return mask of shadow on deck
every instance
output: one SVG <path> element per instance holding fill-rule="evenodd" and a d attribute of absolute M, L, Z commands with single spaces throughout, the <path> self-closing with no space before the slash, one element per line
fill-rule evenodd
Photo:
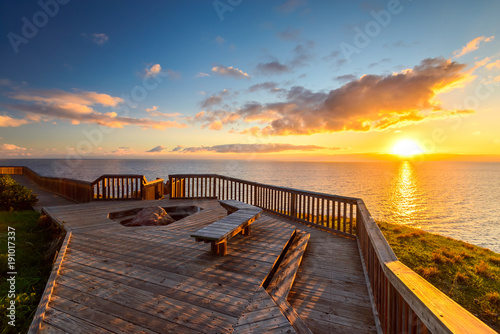
<path fill-rule="evenodd" d="M 265 214 L 252 225 L 252 234 L 246 237 L 239 235 L 228 242 L 228 255 L 223 257 L 211 255 L 209 244 L 197 243 L 190 236 L 194 231 L 223 217 L 226 213 L 216 200 L 163 200 L 158 201 L 97 202 L 44 208 L 45 212 L 64 226 L 69 232 L 69 240 L 39 331 L 43 333 L 103 333 L 116 332 L 139 333 L 163 333 L 167 332 L 206 333 L 253 332 L 257 328 L 265 328 L 269 332 L 296 332 L 287 319 L 261 287 L 296 228 L 308 232 L 311 236 L 287 301 L 313 333 L 376 333 L 376 327 L 356 241 L 313 228 L 270 214 Z M 168 226 L 126 227 L 107 218 L 109 212 L 152 205 L 166 206 L 173 205 L 196 205 L 205 209 Z M 253 320 L 241 325 L 241 316 L 250 310 L 256 314 Z"/>

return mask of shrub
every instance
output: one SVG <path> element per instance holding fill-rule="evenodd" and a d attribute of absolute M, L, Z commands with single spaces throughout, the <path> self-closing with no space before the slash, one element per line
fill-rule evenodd
<path fill-rule="evenodd" d="M 489 268 L 488 264 L 483 261 L 481 261 L 477 266 L 476 264 L 475 270 L 476 274 L 480 275 L 487 278 L 489 277 Z"/>
<path fill-rule="evenodd" d="M 32 206 L 37 200 L 36 194 L 35 196 L 30 189 L 24 187 L 19 184 L 9 176 L 0 177 L 0 210 L 22 210 L 31 209 Z"/>
<path fill-rule="evenodd" d="M 454 281 L 460 284 L 463 284 L 467 282 L 468 280 L 468 279 L 467 275 L 466 275 L 461 272 L 457 272 L 455 276 L 455 277 Z"/>
<path fill-rule="evenodd" d="M 416 272 L 422 276 L 422 277 L 427 279 L 432 277 L 439 276 L 440 273 L 438 268 L 434 267 L 418 267 L 417 269 L 416 267 Z"/>
<path fill-rule="evenodd" d="M 486 297 L 490 304 L 495 305 L 496 305 L 500 306 L 500 294 L 497 292 L 489 292 L 491 293 L 487 293 Z"/>

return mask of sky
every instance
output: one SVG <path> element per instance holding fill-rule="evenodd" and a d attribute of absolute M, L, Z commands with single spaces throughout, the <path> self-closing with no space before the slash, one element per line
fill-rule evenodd
<path fill-rule="evenodd" d="M 108 1 L 44 0 L 36 1 L 8 0 L 0 2 L 0 158 L 251 158 L 336 161 L 414 157 L 421 159 L 458 159 L 499 160 L 500 144 L 500 25 L 498 21 L 500 1 L 439 1 L 411 0 L 365 1 L 261 0 Z"/>

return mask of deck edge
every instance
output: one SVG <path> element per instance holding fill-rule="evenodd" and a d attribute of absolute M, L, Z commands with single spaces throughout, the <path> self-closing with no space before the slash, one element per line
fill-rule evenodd
<path fill-rule="evenodd" d="M 42 322 L 55 285 L 55 280 L 57 279 L 69 242 L 72 235 L 72 231 L 67 231 L 65 238 L 62 244 L 48 280 L 41 298 L 29 329 L 27 333 L 30 334 L 34 334 L 38 333 Z"/>

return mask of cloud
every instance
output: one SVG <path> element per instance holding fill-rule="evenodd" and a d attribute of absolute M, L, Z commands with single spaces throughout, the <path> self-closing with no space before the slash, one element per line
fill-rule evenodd
<path fill-rule="evenodd" d="M 279 74 L 290 72 L 298 67 L 306 66 L 312 58 L 310 51 L 314 46 L 314 42 L 308 41 L 303 44 L 297 44 L 291 53 L 293 56 L 293 58 L 285 64 L 276 59 L 269 62 L 262 62 L 256 65 L 256 70 L 258 73 L 266 75 Z"/>
<path fill-rule="evenodd" d="M 213 111 L 201 111 L 194 116 L 191 121 L 195 123 L 203 123 L 202 128 L 207 128 L 214 130 L 221 130 L 224 125 L 228 124 L 232 124 L 240 120 L 241 116 L 236 112 L 232 112 L 224 110 L 217 110 Z"/>
<path fill-rule="evenodd" d="M 222 76 L 232 77 L 238 79 L 245 78 L 249 79 L 250 77 L 248 74 L 237 68 L 233 67 L 232 66 L 228 67 L 221 65 L 213 67 L 211 71 L 216 74 Z"/>
<path fill-rule="evenodd" d="M 172 152 L 192 153 L 203 152 L 230 153 L 275 153 L 294 150 L 295 151 L 305 151 L 330 150 L 340 150 L 343 148 L 335 147 L 327 147 L 312 145 L 299 145 L 275 143 L 271 143 L 267 144 L 229 144 L 209 146 L 189 147 L 178 146 L 171 151 Z"/>
<path fill-rule="evenodd" d="M 150 116 L 155 117 L 176 118 L 182 116 L 182 114 L 178 113 L 163 113 L 159 111 L 158 110 L 158 106 L 154 106 L 151 108 L 146 108 L 146 110 L 145 110 Z"/>
<path fill-rule="evenodd" d="M 96 33 L 92 34 L 92 39 L 96 44 L 101 45 L 105 43 L 109 40 L 109 38 L 106 34 L 102 33 Z"/>
<path fill-rule="evenodd" d="M 167 147 L 159 145 L 151 149 L 146 151 L 146 152 L 153 153 L 161 152 L 166 149 L 167 149 Z"/>
<path fill-rule="evenodd" d="M 197 73 L 195 77 L 197 78 L 202 77 L 206 77 L 210 76 L 209 74 L 201 72 L 200 72 L 198 73 Z"/>
<path fill-rule="evenodd" d="M 453 52 L 453 54 L 454 58 L 458 58 L 466 54 L 476 50 L 478 49 L 481 43 L 493 41 L 494 37 L 494 36 L 487 37 L 483 36 L 481 36 L 476 38 L 471 41 L 465 46 L 460 50 L 457 50 Z"/>
<path fill-rule="evenodd" d="M 34 102 L 40 102 L 52 104 L 63 104 L 84 105 L 86 106 L 98 104 L 107 107 L 114 107 L 123 102 L 123 99 L 118 97 L 113 97 L 109 95 L 95 92 L 75 90 L 75 92 L 73 93 L 55 89 L 57 90 L 32 90 L 18 91 L 7 94 L 10 98 L 18 100 Z"/>
<path fill-rule="evenodd" d="M 17 145 L 9 144 L 4 144 L 0 145 L 0 153 L 2 157 L 6 157 L 25 156 L 29 156 L 31 155 L 26 148 L 15 146 Z"/>
<path fill-rule="evenodd" d="M 29 123 L 28 120 L 22 119 L 16 119 L 6 115 L 0 115 L 0 127 L 16 127 Z"/>
<path fill-rule="evenodd" d="M 357 77 L 357 75 L 351 74 L 345 74 L 347 75 L 343 75 L 335 77 L 335 81 L 336 80 L 340 82 L 347 82 L 355 80 Z"/>
<path fill-rule="evenodd" d="M 210 108 L 214 106 L 222 104 L 223 101 L 223 97 L 228 95 L 231 93 L 226 89 L 224 89 L 224 90 L 207 98 L 200 102 L 200 106 L 205 109 Z"/>
<path fill-rule="evenodd" d="M 215 42 L 220 45 L 222 45 L 225 41 L 225 39 L 220 36 L 218 36 L 215 38 Z"/>
<path fill-rule="evenodd" d="M 159 64 L 155 64 L 150 68 L 146 68 L 145 71 L 147 77 L 154 77 L 160 73 L 161 71 L 161 65 Z"/>
<path fill-rule="evenodd" d="M 158 121 L 145 118 L 136 118 L 128 117 L 128 108 L 121 108 L 121 104 L 123 99 L 106 94 L 83 91 L 67 92 L 59 90 L 29 90 L 25 91 L 16 91 L 6 95 L 13 99 L 28 102 L 33 102 L 31 104 L 23 103 L 16 104 L 12 103 L 8 104 L 4 103 L 0 105 L 4 108 L 8 110 L 24 113 L 27 120 L 35 121 L 58 119 L 64 119 L 69 121 L 73 124 L 86 123 L 93 123 L 114 128 L 121 128 L 126 125 L 136 125 L 146 128 L 163 129 L 175 127 L 186 127 L 186 125 L 173 121 Z M 3 116 L 2 121 L 6 123 L 15 125 L 20 123 L 25 124 L 26 120 L 20 120 L 14 121 L 8 116 Z M 104 112 L 95 111 L 94 107 L 99 105 L 103 107 L 113 107 L 112 111 Z M 123 113 L 123 116 L 119 116 L 118 112 Z"/>
<path fill-rule="evenodd" d="M 376 67 L 374 66 L 380 65 L 384 63 L 390 62 L 392 60 L 389 58 L 383 58 L 383 59 L 377 62 L 374 62 L 368 65 L 369 68 Z"/>
<path fill-rule="evenodd" d="M 276 74 L 280 74 L 285 73 L 290 71 L 290 69 L 287 65 L 283 64 L 282 64 L 277 60 L 275 60 L 270 62 L 264 63 L 260 63 L 256 66 L 256 70 L 260 73 L 265 75 Z"/>
<path fill-rule="evenodd" d="M 291 27 L 287 27 L 286 31 L 278 32 L 275 34 L 281 39 L 285 41 L 291 41 L 298 40 L 299 37 L 302 31 L 301 29 L 292 29 Z"/>
<path fill-rule="evenodd" d="M 309 51 L 314 47 L 314 42 L 312 41 L 308 41 L 304 44 L 299 44 L 293 49 L 292 53 L 294 54 L 294 58 L 291 60 L 290 65 L 291 67 L 295 67 L 304 66 L 312 59 L 312 56 Z"/>
<path fill-rule="evenodd" d="M 130 147 L 118 147 L 118 148 L 112 151 L 105 152 L 104 155 L 127 156 L 137 154 L 137 152 L 133 149 Z"/>
<path fill-rule="evenodd" d="M 496 60 L 495 62 L 490 63 L 485 66 L 486 68 L 490 70 L 494 68 L 500 69 L 500 60 Z"/>
<path fill-rule="evenodd" d="M 0 78 L 0 86 L 13 86 L 13 82 L 9 79 L 5 78 Z"/>
<path fill-rule="evenodd" d="M 247 123 L 257 122 L 263 124 L 263 127 L 247 129 L 240 132 L 264 135 L 302 135 L 346 131 L 365 131 L 382 130 L 426 120 L 473 113 L 471 110 L 447 110 L 441 106 L 436 96 L 441 92 L 459 87 L 470 79 L 470 73 L 464 70 L 467 65 L 440 58 L 433 58 L 424 60 L 414 68 L 390 75 L 365 75 L 358 79 L 350 81 L 339 88 L 328 92 L 314 92 L 299 86 L 292 87 L 284 94 L 286 101 L 268 103 L 248 102 L 232 114 L 233 123 L 240 121 Z M 211 123 L 222 118 L 215 114 L 210 114 L 211 119 L 205 119 L 206 115 L 199 119 Z M 227 117 L 230 111 L 220 116 Z"/>
<path fill-rule="evenodd" d="M 281 89 L 277 87 L 278 85 L 276 82 L 272 81 L 267 81 L 269 82 L 265 82 L 253 85 L 248 88 L 248 91 L 253 92 L 255 92 L 259 90 L 267 90 L 272 93 L 275 93 L 281 91 Z"/>

